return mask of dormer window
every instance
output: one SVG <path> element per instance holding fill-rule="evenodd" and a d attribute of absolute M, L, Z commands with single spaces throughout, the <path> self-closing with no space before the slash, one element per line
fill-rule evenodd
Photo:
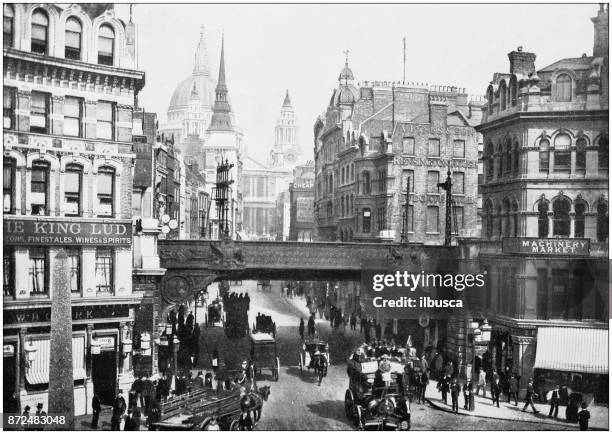
<path fill-rule="evenodd" d="M 572 82 L 571 77 L 567 74 L 562 74 L 557 77 L 556 82 L 555 100 L 557 101 L 564 102 L 571 101 L 572 91 Z"/>

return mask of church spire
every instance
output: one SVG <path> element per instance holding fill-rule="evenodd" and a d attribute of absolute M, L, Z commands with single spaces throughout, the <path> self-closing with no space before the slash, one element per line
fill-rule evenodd
<path fill-rule="evenodd" d="M 205 40 L 204 35 L 204 26 L 202 25 L 200 29 L 200 40 L 199 40 L 195 55 L 195 59 L 194 74 L 210 75 L 209 63 L 208 58 L 208 54 Z"/>
<path fill-rule="evenodd" d="M 288 90 L 287 88 L 286 92 L 285 99 L 284 97 L 283 107 L 290 107 L 292 106 L 291 101 Z"/>
<path fill-rule="evenodd" d="M 228 99 L 228 90 L 226 84 L 224 54 L 224 36 L 222 36 L 222 44 L 220 60 L 219 75 L 218 82 L 215 91 L 216 96 L 209 130 L 232 130 L 231 109 Z"/>

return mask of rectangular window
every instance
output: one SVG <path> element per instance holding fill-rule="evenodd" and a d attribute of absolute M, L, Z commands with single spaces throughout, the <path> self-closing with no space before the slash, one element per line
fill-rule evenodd
<path fill-rule="evenodd" d="M 409 205 L 407 209 L 407 223 L 406 228 L 407 232 L 414 232 L 414 222 L 413 218 L 414 214 L 414 207 L 413 205 Z"/>
<path fill-rule="evenodd" d="M 440 155 L 440 140 L 438 139 L 429 139 L 428 144 L 428 156 L 431 157 L 439 157 Z"/>
<path fill-rule="evenodd" d="M 32 92 L 31 96 L 30 117 L 30 132 L 45 134 L 47 134 L 49 122 L 48 123 L 49 107 L 50 103 L 48 93 Z"/>
<path fill-rule="evenodd" d="M 465 141 L 463 140 L 454 140 L 453 145 L 453 157 L 456 158 L 465 158 Z"/>
<path fill-rule="evenodd" d="M 463 172 L 454 172 L 452 175 L 452 193 L 455 194 L 464 194 L 464 190 L 465 188 L 464 184 L 465 176 Z"/>
<path fill-rule="evenodd" d="M 412 170 L 403 170 L 403 174 L 402 179 L 403 181 L 401 194 L 405 195 L 407 187 L 410 187 L 409 188 L 409 192 L 414 192 L 414 171 Z M 408 181 L 410 185 L 408 186 Z"/>
<path fill-rule="evenodd" d="M 371 227 L 371 213 L 370 209 L 363 209 L 362 220 L 362 232 L 365 233 L 370 233 Z"/>
<path fill-rule="evenodd" d="M 3 100 L 3 127 L 6 129 L 15 129 L 15 119 L 16 97 L 16 89 L 8 87 L 3 87 L 3 93 L 4 91 Z"/>
<path fill-rule="evenodd" d="M 4 296 L 8 296 L 12 297 L 15 293 L 15 272 L 14 253 L 14 249 L 5 245 L 3 252 L 3 276 Z"/>
<path fill-rule="evenodd" d="M 68 249 L 67 252 L 68 260 L 68 264 L 70 268 L 69 282 L 69 286 L 71 293 L 80 293 L 81 287 L 80 283 L 81 279 L 81 267 L 80 250 L 76 249 Z"/>
<path fill-rule="evenodd" d="M 382 170 L 378 172 L 378 178 L 379 192 L 383 193 L 386 192 L 387 186 L 387 175 L 386 171 Z"/>
<path fill-rule="evenodd" d="M 96 110 L 97 114 L 97 120 L 96 137 L 99 139 L 114 140 L 114 104 L 111 102 L 102 101 L 98 101 Z"/>
<path fill-rule="evenodd" d="M 454 209 L 454 218 L 455 216 L 453 227 L 453 233 L 459 235 L 464 228 L 464 207 L 459 206 L 455 206 Z"/>
<path fill-rule="evenodd" d="M 5 159 L 3 167 L 3 212 L 6 214 L 11 214 L 15 212 L 14 200 L 15 184 L 15 175 L 16 171 L 15 160 L 11 159 Z"/>
<path fill-rule="evenodd" d="M 439 189 L 438 185 L 439 181 L 439 172 L 437 171 L 428 171 L 427 176 L 427 193 L 432 194 L 437 194 L 439 193 Z"/>
<path fill-rule="evenodd" d="M 377 221 L 378 229 L 379 231 L 387 229 L 386 228 L 386 208 L 378 208 L 377 213 Z"/>
<path fill-rule="evenodd" d="M 47 54 L 47 33 L 48 27 L 40 23 L 32 23 L 31 32 L 31 52 L 41 54 Z"/>
<path fill-rule="evenodd" d="M 564 149 L 562 150 L 555 150 L 554 155 L 554 171 L 569 172 L 571 168 L 571 151 L 568 149 Z"/>
<path fill-rule="evenodd" d="M 411 155 L 415 155 L 415 139 L 412 137 L 405 137 L 403 138 L 402 147 L 402 153 L 404 154 Z"/>
<path fill-rule="evenodd" d="M 427 206 L 427 233 L 439 233 L 439 207 L 435 206 Z"/>
<path fill-rule="evenodd" d="M 48 196 L 49 188 L 48 184 L 49 180 L 49 165 L 45 163 L 41 163 L 35 162 L 32 167 L 31 172 L 31 215 L 49 215 L 48 204 Z"/>
<path fill-rule="evenodd" d="M 64 208 L 66 216 L 81 216 L 81 202 L 82 180 L 82 169 L 78 166 L 67 166 L 64 177 Z"/>
<path fill-rule="evenodd" d="M 73 97 L 66 97 L 64 105 L 64 135 L 68 136 L 81 137 L 82 102 L 81 99 Z"/>
<path fill-rule="evenodd" d="M 31 249 L 29 253 L 29 287 L 30 295 L 34 296 L 47 294 L 47 251 L 44 249 Z"/>
<path fill-rule="evenodd" d="M 98 189 L 97 193 L 98 199 L 98 216 L 103 217 L 110 217 L 114 216 L 114 171 L 104 168 L 100 168 L 98 172 Z"/>
<path fill-rule="evenodd" d="M 112 293 L 113 291 L 113 261 L 112 250 L 108 249 L 97 249 L 96 254 L 95 272 L 96 280 L 96 286 L 97 292 Z"/>

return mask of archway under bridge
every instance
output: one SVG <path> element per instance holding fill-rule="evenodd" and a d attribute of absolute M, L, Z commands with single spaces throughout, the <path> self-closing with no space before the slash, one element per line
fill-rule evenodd
<path fill-rule="evenodd" d="M 169 306 L 188 302 L 214 282 L 222 280 L 300 280 L 305 281 L 328 280 L 360 280 L 362 272 L 367 267 L 414 272 L 453 272 L 457 270 L 459 251 L 457 247 L 432 246 L 390 243 L 287 242 L 282 241 L 158 240 L 158 248 L 161 267 L 167 270 L 161 282 L 161 297 Z"/>

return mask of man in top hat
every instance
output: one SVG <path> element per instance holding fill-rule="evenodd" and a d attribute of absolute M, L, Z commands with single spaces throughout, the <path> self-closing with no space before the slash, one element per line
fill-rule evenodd
<path fill-rule="evenodd" d="M 33 426 L 34 429 L 39 430 L 44 430 L 45 426 L 45 424 L 43 418 L 48 415 L 47 414 L 47 413 L 43 411 L 43 404 L 38 402 L 37 406 L 37 410 L 35 414 L 36 417 L 38 417 L 38 423 Z"/>
<path fill-rule="evenodd" d="M 119 392 L 113 404 L 112 410 L 111 423 L 111 430 L 118 431 L 120 430 L 121 419 L 126 410 L 126 403 L 123 397 L 123 390 L 119 390 Z"/>
<path fill-rule="evenodd" d="M 529 382 L 527 388 L 524 407 L 522 411 L 525 412 L 530 404 L 534 413 L 539 413 L 539 412 L 535 407 L 533 401 L 533 399 L 535 395 L 533 381 L 532 377 L 531 379 L 530 377 Z"/>

